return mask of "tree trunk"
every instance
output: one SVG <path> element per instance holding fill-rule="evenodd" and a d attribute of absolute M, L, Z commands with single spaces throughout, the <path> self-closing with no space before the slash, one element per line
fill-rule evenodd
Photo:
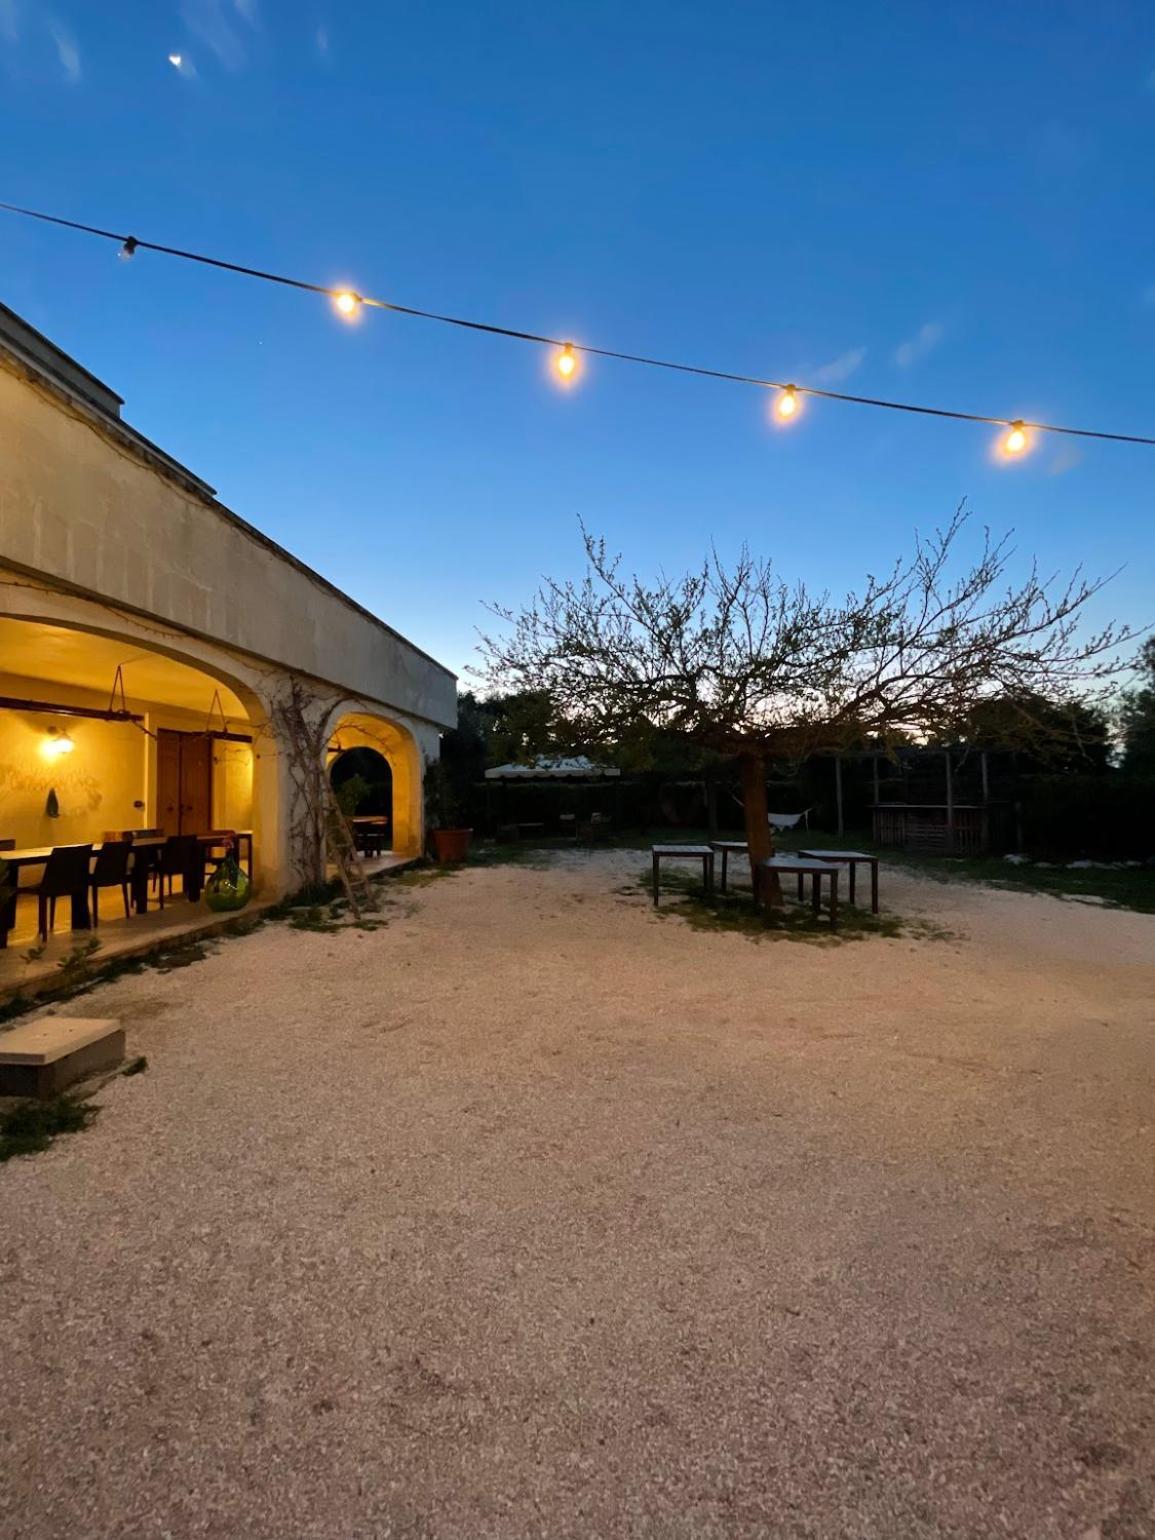
<path fill-rule="evenodd" d="M 741 754 L 739 758 L 745 821 L 745 830 L 754 889 L 759 901 L 765 906 L 780 907 L 782 903 L 781 887 L 777 874 L 758 873 L 758 863 L 773 855 L 773 839 L 769 822 L 764 759 L 758 754 Z"/>

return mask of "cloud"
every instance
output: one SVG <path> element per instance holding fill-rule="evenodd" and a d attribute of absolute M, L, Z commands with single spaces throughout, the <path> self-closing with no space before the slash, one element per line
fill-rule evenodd
<path fill-rule="evenodd" d="M 77 83 L 81 77 L 81 62 L 79 50 L 74 37 L 62 24 L 56 21 L 49 21 L 49 30 L 59 58 L 60 65 L 67 80 L 71 83 Z"/>
<path fill-rule="evenodd" d="M 867 354 L 867 347 L 858 347 L 844 352 L 826 364 L 810 372 L 809 381 L 817 385 L 832 385 L 842 383 L 848 379 L 859 369 Z"/>
<path fill-rule="evenodd" d="M 1050 459 L 1045 468 L 1048 475 L 1055 476 L 1064 475 L 1080 464 L 1083 459 L 1083 453 L 1076 445 L 1070 442 L 1064 442 Z"/>
<path fill-rule="evenodd" d="M 258 24 L 255 0 L 182 0 L 181 16 L 189 31 L 211 51 L 225 68 L 234 71 L 243 68 L 248 61 L 247 44 L 243 29 L 255 30 Z"/>
<path fill-rule="evenodd" d="M 939 343 L 943 335 L 943 326 L 937 322 L 929 322 L 921 326 L 915 336 L 902 342 L 895 350 L 894 361 L 900 368 L 908 368 L 928 355 Z"/>
<path fill-rule="evenodd" d="M 194 80 L 197 76 L 196 65 L 186 53 L 173 53 L 168 54 L 168 62 L 182 77 Z"/>
<path fill-rule="evenodd" d="M 0 0 L 0 38 L 9 43 L 16 43 L 19 33 L 19 14 L 16 0 Z"/>

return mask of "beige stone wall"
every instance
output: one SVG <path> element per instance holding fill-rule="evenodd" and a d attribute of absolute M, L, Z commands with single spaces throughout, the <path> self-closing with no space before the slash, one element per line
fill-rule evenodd
<path fill-rule="evenodd" d="M 316 725 L 348 718 L 372 739 L 385 735 L 394 776 L 396 849 L 418 854 L 424 845 L 422 778 L 425 763 L 438 756 L 440 732 L 456 722 L 456 681 L 451 674 L 234 517 L 184 472 L 119 424 L 34 376 L 0 346 L 0 615 L 118 639 L 193 666 L 231 689 L 245 705 L 254 737 L 252 751 L 223 748 L 214 771 L 215 823 L 253 829 L 258 890 L 270 895 L 294 889 L 309 869 L 309 841 L 303 841 L 291 746 L 277 724 L 277 705 L 289 687 L 305 689 Z M 99 837 L 101 829 L 154 823 L 155 751 L 136 729 L 119 724 L 73 723 L 77 752 L 48 766 L 39 751 L 47 720 L 0 713 L 0 836 L 40 844 Z M 148 725 L 188 726 L 181 714 L 149 701 Z M 61 799 L 62 818 L 46 821 L 43 805 L 51 783 Z M 0 693 L 65 700 L 56 684 L 51 691 L 0 687 Z M 0 655 L 0 672 L 36 674 L 28 661 Z M 148 817 L 131 805 L 144 799 Z"/>
<path fill-rule="evenodd" d="M 152 464 L 124 430 L 53 393 L 49 385 L 31 382 L 6 364 L 0 352 L 0 559 L 103 600 L 162 620 L 215 643 L 338 686 L 351 694 L 446 728 L 456 721 L 454 676 L 256 535 L 220 505 Z"/>

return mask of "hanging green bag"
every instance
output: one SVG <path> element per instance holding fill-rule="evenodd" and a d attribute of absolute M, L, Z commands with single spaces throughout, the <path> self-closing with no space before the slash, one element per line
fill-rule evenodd
<path fill-rule="evenodd" d="M 207 907 L 214 912 L 228 912 L 241 909 L 248 902 L 251 886 L 248 876 L 231 853 L 218 863 L 205 888 L 204 896 Z"/>

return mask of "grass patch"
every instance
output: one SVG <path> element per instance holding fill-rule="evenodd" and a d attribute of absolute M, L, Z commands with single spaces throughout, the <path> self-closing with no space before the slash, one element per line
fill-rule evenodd
<path fill-rule="evenodd" d="M 551 865 L 553 852 L 562 849 L 575 849 L 573 841 L 560 840 L 520 841 L 479 845 L 471 850 L 468 865 L 485 867 L 507 865 L 515 865 L 544 870 Z"/>
<path fill-rule="evenodd" d="M 457 871 L 464 869 L 464 864 L 443 865 L 429 864 L 409 869 L 390 879 L 391 883 L 402 888 L 419 888 L 427 886 L 431 883 L 452 876 Z"/>
<path fill-rule="evenodd" d="M 27 1101 L 0 1115 L 0 1162 L 19 1156 L 36 1153 L 48 1148 L 57 1137 L 83 1130 L 94 1120 L 100 1108 L 65 1095 L 46 1101 Z"/>
<path fill-rule="evenodd" d="M 288 925 L 295 930 L 331 934 L 344 928 L 333 905 L 326 911 L 319 906 L 310 906 L 289 912 Z"/>
<path fill-rule="evenodd" d="M 1002 889 L 1041 893 L 1069 899 L 1092 898 L 1107 906 L 1155 914 L 1155 867 L 1111 867 L 1073 868 L 1069 865 L 1011 864 L 995 854 L 960 857 L 920 855 L 873 844 L 870 840 L 824 834 L 792 835 L 779 839 L 779 847 L 785 851 L 803 847 L 817 849 L 858 848 L 877 855 L 886 863 L 941 883 L 962 882 L 978 883 Z"/>
<path fill-rule="evenodd" d="M 785 939 L 827 945 L 878 937 L 950 940 L 950 932 L 921 918 L 913 919 L 889 913 L 874 915 L 870 910 L 839 903 L 839 928 L 832 931 L 825 903 L 816 919 L 809 903 L 794 902 L 786 892 L 782 909 L 763 910 L 755 907 L 750 890 L 731 886 L 726 893 L 706 893 L 699 881 L 689 874 L 664 866 L 659 890 L 663 901 L 654 912 L 661 918 L 677 918 L 702 931 L 738 933 L 755 942 Z M 652 869 L 643 869 L 636 878 L 636 886 L 616 891 L 636 893 L 640 890 L 652 901 Z"/>
<path fill-rule="evenodd" d="M 913 853 L 875 844 L 863 831 L 850 831 L 842 835 L 801 829 L 775 835 L 774 848 L 785 855 L 803 849 L 858 849 L 878 856 L 884 863 L 942 883 L 971 882 L 1001 889 L 1050 894 L 1059 898 L 1093 900 L 1105 906 L 1155 914 L 1155 867 L 1104 866 L 1079 869 L 1068 864 L 1008 863 L 999 854 L 956 857 Z M 703 829 L 663 829 L 623 832 L 610 838 L 608 849 L 647 851 L 652 843 L 707 843 L 712 838 L 744 839 L 741 830 L 727 830 L 713 836 Z M 864 870 L 859 870 L 859 883 L 867 880 Z"/>

